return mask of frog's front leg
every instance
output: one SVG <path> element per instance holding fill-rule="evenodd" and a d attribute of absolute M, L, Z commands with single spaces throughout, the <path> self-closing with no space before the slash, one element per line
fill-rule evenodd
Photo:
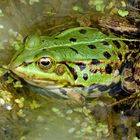
<path fill-rule="evenodd" d="M 136 60 L 135 62 L 131 60 L 127 63 L 127 66 L 123 69 L 122 76 L 122 88 L 129 93 L 139 93 L 140 91 L 140 55 Z"/>
<path fill-rule="evenodd" d="M 74 102 L 74 103 L 79 104 L 84 104 L 85 102 L 85 96 L 84 98 L 83 94 L 81 94 L 79 90 L 76 90 L 75 88 L 71 88 L 67 90 L 67 94 L 68 98 Z"/>

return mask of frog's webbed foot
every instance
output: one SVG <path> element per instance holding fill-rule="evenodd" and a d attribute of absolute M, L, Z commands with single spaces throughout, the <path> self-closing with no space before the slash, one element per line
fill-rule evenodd
<path fill-rule="evenodd" d="M 136 60 L 135 62 L 132 60 L 129 61 L 127 65 L 124 69 L 122 73 L 122 87 L 126 92 L 131 93 L 139 93 L 140 91 L 140 55 Z"/>

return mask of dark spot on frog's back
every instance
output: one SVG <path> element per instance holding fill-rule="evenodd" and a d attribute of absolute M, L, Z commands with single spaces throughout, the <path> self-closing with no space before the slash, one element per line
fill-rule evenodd
<path fill-rule="evenodd" d="M 131 57 L 136 58 L 137 54 L 137 51 L 136 53 L 133 53 L 132 52 Z"/>
<path fill-rule="evenodd" d="M 100 61 L 97 59 L 92 59 L 91 64 L 96 65 L 100 64 Z"/>
<path fill-rule="evenodd" d="M 115 43 L 114 44 L 118 49 L 122 47 L 121 46 L 119 42 L 115 40 L 111 42 Z"/>
<path fill-rule="evenodd" d="M 124 40 L 123 42 L 128 45 L 130 45 L 131 42 L 127 40 Z"/>
<path fill-rule="evenodd" d="M 86 34 L 87 30 L 83 29 L 81 29 L 78 31 L 82 34 Z"/>
<path fill-rule="evenodd" d="M 130 44 L 126 43 L 128 44 L 128 48 L 131 50 L 133 50 L 135 47 L 134 43 L 130 42 L 128 43 Z"/>
<path fill-rule="evenodd" d="M 86 80 L 88 79 L 88 74 L 86 73 L 83 74 L 83 79 Z"/>
<path fill-rule="evenodd" d="M 85 69 L 86 68 L 86 64 L 82 63 L 78 63 L 75 65 L 78 65 L 81 71 Z"/>
<path fill-rule="evenodd" d="M 78 51 L 74 48 L 70 47 L 71 50 L 78 54 Z"/>
<path fill-rule="evenodd" d="M 109 52 L 106 51 L 102 54 L 108 59 L 111 57 L 111 56 Z"/>
<path fill-rule="evenodd" d="M 89 45 L 87 46 L 91 49 L 96 49 L 96 46 L 94 45 Z"/>
<path fill-rule="evenodd" d="M 42 48 L 42 51 L 46 51 L 47 49 L 46 48 Z"/>
<path fill-rule="evenodd" d="M 102 41 L 103 45 L 108 45 L 110 44 L 106 41 Z"/>
<path fill-rule="evenodd" d="M 40 40 L 43 42 L 45 42 L 45 39 Z"/>
<path fill-rule="evenodd" d="M 122 54 L 120 53 L 119 52 L 118 56 L 121 62 L 122 58 Z"/>
<path fill-rule="evenodd" d="M 108 74 L 111 74 L 112 72 L 112 68 L 108 63 L 105 68 L 105 72 Z"/>
<path fill-rule="evenodd" d="M 130 68 L 132 68 L 134 63 L 132 62 L 134 61 L 127 60 L 123 67 L 124 68 L 132 69 Z"/>
<path fill-rule="evenodd" d="M 76 42 L 77 41 L 76 38 L 70 38 L 69 41 L 72 42 Z"/>

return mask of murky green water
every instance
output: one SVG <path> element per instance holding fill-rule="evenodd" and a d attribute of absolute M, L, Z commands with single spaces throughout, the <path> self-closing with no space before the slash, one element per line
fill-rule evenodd
<path fill-rule="evenodd" d="M 95 108 L 93 110 L 90 103 L 85 105 L 81 104 L 76 104 L 70 100 L 66 100 L 47 97 L 41 94 L 38 94 L 36 89 L 32 90 L 26 83 L 24 88 L 14 88 L 12 84 L 8 85 L 7 82 L 3 82 L 0 85 L 0 96 L 7 98 L 7 102 L 3 105 L 3 100 L 0 100 L 0 139 L 3 140 L 59 140 L 57 139 L 66 140 L 106 140 L 110 139 L 113 140 L 120 139 L 120 137 L 125 140 L 129 139 L 132 140 L 135 135 L 136 131 L 131 128 L 131 124 L 127 123 L 131 120 L 131 122 L 139 120 L 138 118 L 132 116 L 128 118 L 124 114 L 116 113 L 114 116 L 114 112 L 111 108 L 106 108 L 106 102 L 107 103 L 112 101 L 105 100 L 105 104 L 102 100 L 97 99 L 91 103 Z M 100 7 L 92 8 L 92 1 L 76 0 L 72 0 L 68 1 L 64 0 L 7 0 L 1 0 L 0 3 L 0 65 L 7 65 L 15 51 L 12 46 L 17 40 L 21 41 L 26 36 L 34 33 L 41 34 L 45 35 L 46 34 L 50 35 L 57 32 L 66 29 L 64 28 L 79 26 L 72 17 L 80 12 L 90 11 L 101 10 L 103 9 L 98 9 Z M 113 131 L 116 131 L 116 136 L 113 136 Z M 130 130 L 127 130 L 127 127 L 130 127 Z M 123 132 L 123 133 L 119 131 L 120 128 Z M 112 128 L 116 125 L 116 129 Z M 121 136 L 117 136 L 119 133 Z M 101 4 L 101 8 L 103 8 Z"/>

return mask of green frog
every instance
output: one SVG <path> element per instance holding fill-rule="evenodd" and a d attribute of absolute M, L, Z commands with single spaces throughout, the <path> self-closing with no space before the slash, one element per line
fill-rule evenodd
<path fill-rule="evenodd" d="M 114 94 L 122 89 L 129 93 L 135 93 L 140 91 L 140 56 L 139 49 L 130 49 L 128 44 L 135 40 L 115 36 L 112 34 L 106 34 L 96 28 L 86 27 L 76 27 L 74 28 L 68 29 L 58 34 L 51 36 L 40 36 L 34 35 L 27 37 L 24 43 L 20 43 L 21 48 L 15 55 L 11 61 L 9 65 L 10 70 L 17 75 L 32 85 L 46 89 L 47 94 L 51 95 L 52 94 L 58 95 L 62 97 L 67 98 L 72 95 L 74 96 L 79 94 L 85 97 L 94 97 L 97 95 L 101 95 L 104 93 Z"/>

